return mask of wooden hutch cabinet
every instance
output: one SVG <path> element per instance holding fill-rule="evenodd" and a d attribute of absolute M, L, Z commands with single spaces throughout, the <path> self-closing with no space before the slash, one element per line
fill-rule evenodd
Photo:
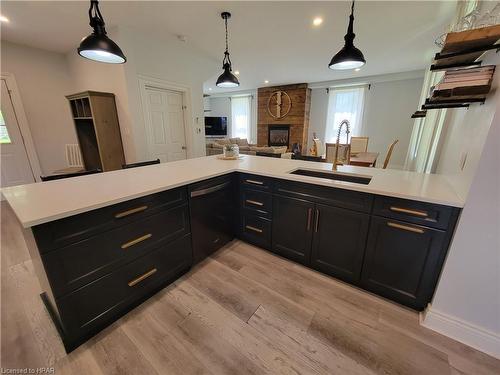
<path fill-rule="evenodd" d="M 67 96 L 70 104 L 79 144 L 84 164 L 86 170 L 99 169 L 103 171 L 107 171 L 121 169 L 125 161 L 123 148 L 117 112 L 114 94 L 110 93 L 91 91 L 87 91 Z"/>

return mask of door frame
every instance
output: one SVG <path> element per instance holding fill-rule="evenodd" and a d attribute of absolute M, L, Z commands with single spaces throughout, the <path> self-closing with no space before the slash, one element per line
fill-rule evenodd
<path fill-rule="evenodd" d="M 21 98 L 17 83 L 13 74 L 6 72 L 2 72 L 0 75 L 1 79 L 5 80 L 17 121 L 19 127 L 30 166 L 35 182 L 40 182 L 41 170 L 38 157 L 31 133 L 28 121 Z"/>
<path fill-rule="evenodd" d="M 193 129 L 193 119 L 191 115 L 186 115 L 191 113 L 191 90 L 189 86 L 139 74 L 138 77 L 144 124 L 144 132 L 150 124 L 150 118 L 148 113 L 147 88 L 179 92 L 182 96 L 184 133 L 186 144 L 186 159 L 193 157 L 192 153 L 194 149 L 192 132 L 188 130 Z M 147 148 L 149 157 L 152 157 L 150 153 L 149 136 L 147 136 Z"/>

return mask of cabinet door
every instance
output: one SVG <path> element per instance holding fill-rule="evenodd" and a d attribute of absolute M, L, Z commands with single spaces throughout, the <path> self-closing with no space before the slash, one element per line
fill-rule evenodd
<path fill-rule="evenodd" d="M 273 251 L 278 254 L 308 266 L 310 260 L 310 254 L 312 238 L 312 227 L 314 208 L 314 204 L 308 201 L 276 195 L 273 195 L 273 218 L 272 247 Z"/>
<path fill-rule="evenodd" d="M 369 225 L 369 215 L 349 210 L 318 204 L 316 206 L 314 227 L 313 242 L 311 257 L 311 266 L 320 271 L 353 283 L 359 282 Z"/>
<path fill-rule="evenodd" d="M 444 247 L 445 233 L 441 231 L 394 220 L 389 220 L 374 216 L 371 223 L 362 275 L 362 283 L 365 288 L 386 297 L 419 310 L 424 309 L 432 295 L 445 252 Z"/>

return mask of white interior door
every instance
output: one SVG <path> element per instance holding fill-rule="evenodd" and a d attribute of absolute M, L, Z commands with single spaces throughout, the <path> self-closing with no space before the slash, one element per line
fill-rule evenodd
<path fill-rule="evenodd" d="M 149 153 L 153 159 L 159 158 L 161 162 L 168 162 L 187 158 L 184 122 L 183 99 L 183 94 L 180 92 L 165 90 L 154 88 L 146 88 L 148 117 L 149 120 L 146 125 Z"/>
<path fill-rule="evenodd" d="M 1 81 L 1 101 L 0 124 L 0 159 L 1 179 L 0 183 L 1 187 L 5 187 L 36 182 L 30 165 L 25 146 L 7 86 L 6 82 L 3 78 Z"/>

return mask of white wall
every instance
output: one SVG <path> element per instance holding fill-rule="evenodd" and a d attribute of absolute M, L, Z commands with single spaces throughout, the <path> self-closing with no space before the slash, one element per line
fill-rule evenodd
<path fill-rule="evenodd" d="M 448 125 L 445 145 L 441 154 L 438 170 L 449 178 L 456 189 L 467 199 L 457 228 L 430 308 L 427 310 L 423 324 L 428 327 L 500 358 L 500 152 L 500 73 L 496 71 L 491 94 L 484 105 L 471 105 L 468 110 L 455 109 Z M 494 53 L 490 53 L 485 63 L 499 63 L 499 57 Z M 464 153 L 468 155 L 464 170 L 460 169 L 461 157 Z"/>
<path fill-rule="evenodd" d="M 187 132 L 186 137 L 188 152 L 188 157 L 205 156 L 203 97 L 202 85 L 218 68 L 219 62 L 208 58 L 194 48 L 187 42 L 183 42 L 170 35 L 163 35 L 161 39 L 154 35 L 145 34 L 129 28 L 120 28 L 117 33 L 117 41 L 127 57 L 127 63 L 123 65 L 128 96 L 129 108 L 131 116 L 131 131 L 134 141 L 137 160 L 144 160 L 148 158 L 145 128 L 139 86 L 139 75 L 173 83 L 182 86 L 188 87 L 190 91 L 191 106 L 188 110 L 190 127 Z"/>
<path fill-rule="evenodd" d="M 76 135 L 68 101 L 65 96 L 73 93 L 70 77 L 64 55 L 1 41 L 1 66 L 2 72 L 12 73 L 15 77 L 26 114 L 39 160 L 41 169 L 43 174 L 52 174 L 54 170 L 61 169 L 67 167 L 65 156 L 65 144 L 72 143 L 77 143 Z"/>
<path fill-rule="evenodd" d="M 257 143 L 257 90 L 250 90 L 248 91 L 242 91 L 225 94 L 219 94 L 209 97 L 204 109 L 210 109 L 210 112 L 205 112 L 205 116 L 226 116 L 228 119 L 228 136 L 232 137 L 232 110 L 230 96 L 238 96 L 249 95 L 253 98 L 251 99 L 250 118 L 250 132 L 249 143 Z"/>
<path fill-rule="evenodd" d="M 379 167 L 386 155 L 389 144 L 396 139 L 400 139 L 394 150 L 389 167 L 403 169 L 412 129 L 413 121 L 410 116 L 418 107 L 418 103 L 423 80 L 423 72 L 418 72 L 418 78 L 413 74 L 408 77 L 400 74 L 366 78 L 366 83 L 370 83 L 371 87 L 366 92 L 361 136 L 370 136 L 368 150 L 381 153 L 378 163 Z M 314 131 L 320 139 L 324 140 L 325 134 L 325 128 L 328 109 L 328 95 L 325 88 L 312 88 L 309 136 L 311 140 Z M 335 82 L 329 82 L 330 86 L 336 86 Z M 341 84 L 348 84 L 344 80 Z"/>
<path fill-rule="evenodd" d="M 497 103 L 500 102 L 500 75 L 498 69 L 495 73 L 490 96 L 484 105 L 477 104 L 473 104 L 467 109 L 458 109 L 448 110 L 445 126 L 446 131 L 443 136 L 444 141 L 437 166 L 436 173 L 447 175 L 451 180 L 457 191 L 465 200 L 480 158 L 496 108 Z M 495 53 L 489 53 L 483 61 L 483 65 L 491 64 L 496 65 L 500 63 L 500 56 Z M 462 166 L 465 159 L 465 165 L 462 170 Z"/>
<path fill-rule="evenodd" d="M 227 117 L 228 125 L 228 136 L 232 136 L 232 118 L 231 101 L 230 97 L 209 97 L 210 108 L 210 112 L 205 113 L 206 116 L 221 117 Z"/>
<path fill-rule="evenodd" d="M 136 144 L 133 131 L 133 118 L 130 109 L 127 87 L 125 77 L 124 65 L 118 65 L 101 63 L 82 58 L 75 51 L 70 51 L 66 56 L 69 72 L 71 78 L 72 92 L 76 93 L 89 90 L 96 91 L 109 92 L 115 94 L 115 99 L 125 157 L 127 163 L 132 163 L 140 160 L 137 156 L 136 148 L 141 147 Z M 111 38 L 116 38 L 116 32 L 110 35 Z"/>

